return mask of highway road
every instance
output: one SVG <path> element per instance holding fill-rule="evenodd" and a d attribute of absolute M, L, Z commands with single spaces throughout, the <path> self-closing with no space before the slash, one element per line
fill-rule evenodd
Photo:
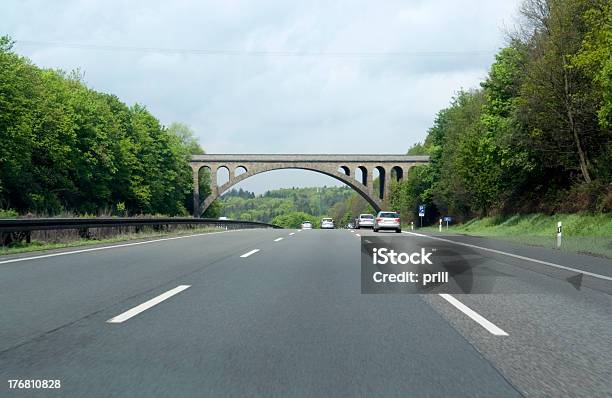
<path fill-rule="evenodd" d="M 54 396 L 85 397 L 295 396 L 502 397 L 612 397 L 612 260 L 511 245 L 488 239 L 404 233 L 399 236 L 415 248 L 443 245 L 476 268 L 481 275 L 494 275 L 497 282 L 489 294 L 361 294 L 360 241 L 375 234 L 362 230 L 243 230 L 124 244 L 0 258 L 0 397 Z M 59 389 L 10 389 L 9 380 L 38 380 L 61 380 Z"/>

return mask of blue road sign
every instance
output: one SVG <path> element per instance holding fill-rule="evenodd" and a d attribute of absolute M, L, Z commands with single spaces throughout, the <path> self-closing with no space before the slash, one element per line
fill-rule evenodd
<path fill-rule="evenodd" d="M 424 217 L 425 215 L 425 205 L 419 205 L 419 217 Z"/>
<path fill-rule="evenodd" d="M 443 217 L 443 221 L 446 222 L 450 222 L 452 221 L 452 217 L 448 216 L 444 216 L 446 217 Z"/>

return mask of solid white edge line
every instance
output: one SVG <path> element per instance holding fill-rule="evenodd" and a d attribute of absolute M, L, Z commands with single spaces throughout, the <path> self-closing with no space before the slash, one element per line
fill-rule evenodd
<path fill-rule="evenodd" d="M 245 258 L 251 256 L 251 255 L 256 253 L 260 251 L 260 249 L 254 249 L 240 256 L 241 258 Z"/>
<path fill-rule="evenodd" d="M 607 276 L 594 273 L 561 265 L 541 260 L 539 260 L 519 255 L 498 250 L 488 248 L 451 240 L 427 235 L 404 231 L 402 232 L 417 236 L 424 237 L 436 240 L 452 243 L 459 245 L 478 249 L 508 256 L 545 265 L 578 273 L 605 280 L 612 281 L 612 277 Z"/>
<path fill-rule="evenodd" d="M 106 321 L 108 323 L 121 323 L 135 316 L 152 307 L 173 296 L 190 287 L 192 285 L 179 285 L 179 286 L 149 300 L 145 302 Z"/>
<path fill-rule="evenodd" d="M 479 314 L 475 311 L 468 307 L 450 294 L 439 294 L 440 298 L 441 297 L 479 324 L 488 331 L 492 334 L 498 336 L 509 336 L 506 332 Z"/>
<path fill-rule="evenodd" d="M 273 241 L 276 242 L 283 240 L 285 238 L 280 237 L 276 239 Z"/>
<path fill-rule="evenodd" d="M 54 253 L 42 255 L 16 258 L 7 260 L 0 261 L 0 264 L 4 264 L 46 258 L 75 254 L 105 250 L 124 247 L 148 244 L 164 241 L 174 240 L 209 235 L 219 234 L 231 232 L 244 231 L 242 230 L 232 230 L 230 231 L 224 231 L 194 234 L 190 235 L 184 235 L 176 237 L 163 238 L 138 242 L 127 243 L 108 246 L 98 247 L 65 252 Z"/>

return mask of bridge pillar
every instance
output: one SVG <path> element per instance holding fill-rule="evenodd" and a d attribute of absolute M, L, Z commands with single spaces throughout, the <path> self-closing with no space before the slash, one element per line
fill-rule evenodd
<path fill-rule="evenodd" d="M 200 205 L 199 182 L 199 172 L 200 166 L 192 166 L 193 180 L 193 214 L 194 218 L 200 218 Z"/>
<path fill-rule="evenodd" d="M 368 168 L 365 168 L 366 172 L 366 176 L 365 183 L 366 187 L 368 187 L 373 193 L 373 176 L 374 168 L 370 167 L 366 167 Z"/>
<path fill-rule="evenodd" d="M 384 204 L 384 206 L 389 206 L 389 200 L 391 188 L 391 170 L 385 170 L 383 181 L 383 195 L 382 199 Z"/>

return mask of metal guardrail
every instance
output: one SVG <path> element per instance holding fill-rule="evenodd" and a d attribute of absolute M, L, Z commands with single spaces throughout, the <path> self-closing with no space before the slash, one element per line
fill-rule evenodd
<path fill-rule="evenodd" d="M 103 228 L 115 228 L 136 227 L 136 232 L 143 227 L 152 227 L 160 231 L 169 226 L 184 225 L 196 225 L 232 229 L 273 228 L 277 229 L 282 227 L 271 224 L 251 221 L 229 220 L 198 218 L 35 218 L 31 219 L 0 219 L 0 246 L 5 246 L 18 241 L 23 241 L 30 243 L 32 232 L 37 231 L 70 230 L 78 230 L 80 238 L 91 239 L 90 229 Z"/>
<path fill-rule="evenodd" d="M 134 226 L 140 227 L 145 226 L 186 225 L 198 225 L 220 227 L 231 227 L 232 229 L 253 228 L 282 228 L 272 224 L 250 221 L 226 220 L 199 218 L 37 218 L 35 219 L 0 219 L 0 232 L 26 232 L 44 230 L 79 229 L 123 227 Z"/>

